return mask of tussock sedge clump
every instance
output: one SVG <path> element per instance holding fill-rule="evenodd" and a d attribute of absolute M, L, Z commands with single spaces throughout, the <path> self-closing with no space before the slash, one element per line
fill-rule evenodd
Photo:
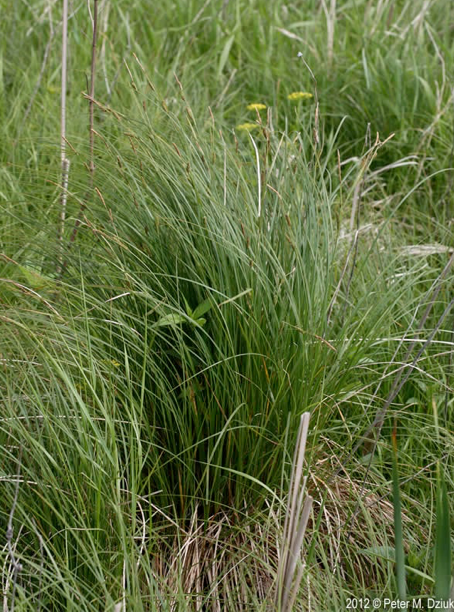
<path fill-rule="evenodd" d="M 27 62 L 3 43 L 2 106 L 0 261 L 0 522 L 4 536 L 1 551 L 3 610 L 164 611 L 237 611 L 344 610 L 350 598 L 432 597 L 446 601 L 450 586 L 450 517 L 452 513 L 452 227 L 449 197 L 450 137 L 448 70 L 452 56 L 444 11 L 421 2 L 322 6 L 310 1 L 303 8 L 264 2 L 161 4 L 150 18 L 143 2 L 128 8 L 102 1 L 76 4 L 67 15 L 69 55 L 65 127 L 58 144 L 56 77 L 61 61 L 56 41 L 57 7 L 41 0 L 8 9 L 7 27 L 38 50 Z M 87 84 L 73 71 L 75 59 L 91 73 Z M 12 68 L 21 65 L 21 86 Z"/>

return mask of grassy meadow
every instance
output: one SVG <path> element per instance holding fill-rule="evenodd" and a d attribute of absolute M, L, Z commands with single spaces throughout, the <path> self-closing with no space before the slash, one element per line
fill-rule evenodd
<path fill-rule="evenodd" d="M 62 0 L 1 0 L 0 45 L 0 551 L 3 612 L 341 611 L 371 606 L 373 598 L 398 600 L 421 598 L 421 609 L 430 609 L 430 599 L 447 600 L 451 588 L 454 503 L 453 357 L 454 335 L 454 4 L 448 0 L 176 0 L 154 3 L 143 0 L 69 1 L 66 97 L 65 173 L 61 165 Z M 297 435 L 302 414 L 311 413 L 306 448 Z M 291 475 L 305 477 L 301 489 Z"/>

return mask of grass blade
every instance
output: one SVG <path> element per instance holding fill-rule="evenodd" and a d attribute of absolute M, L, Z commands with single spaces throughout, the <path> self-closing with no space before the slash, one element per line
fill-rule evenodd
<path fill-rule="evenodd" d="M 395 538 L 395 549 L 396 571 L 398 593 L 399 599 L 406 600 L 405 556 L 404 554 L 402 520 L 399 486 L 397 458 L 397 450 L 396 427 L 395 427 L 392 435 L 393 455 L 392 469 L 393 491 L 394 522 Z"/>
<path fill-rule="evenodd" d="M 435 599 L 443 601 L 448 600 L 450 596 L 451 580 L 451 552 L 450 525 L 449 506 L 446 485 L 442 468 L 439 463 L 437 466 L 437 489 L 436 512 L 436 533 L 435 556 Z"/>

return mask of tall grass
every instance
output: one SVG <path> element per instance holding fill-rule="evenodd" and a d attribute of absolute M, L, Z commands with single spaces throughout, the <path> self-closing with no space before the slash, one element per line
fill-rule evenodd
<path fill-rule="evenodd" d="M 313 506 L 303 558 L 295 562 L 301 583 L 294 609 L 344 610 L 346 597 L 394 596 L 394 534 L 392 506 L 393 452 L 388 443 L 396 414 L 399 422 L 399 475 L 406 483 L 401 502 L 406 561 L 415 571 L 407 575 L 409 591 L 431 594 L 440 545 L 433 554 L 437 489 L 436 461 L 446 463 L 445 507 L 450 504 L 452 440 L 452 313 L 440 318 L 450 300 L 452 269 L 444 269 L 452 239 L 450 216 L 452 94 L 449 83 L 453 51 L 444 8 L 420 2 L 338 5 L 228 2 L 161 4 L 150 18 L 145 3 L 99 2 L 98 76 L 90 142 L 85 76 L 90 70 L 91 23 L 84 4 L 74 4 L 69 21 L 70 53 L 66 155 L 72 164 L 66 205 L 64 271 L 57 277 L 60 248 L 56 243 L 61 179 L 58 175 L 57 42 L 25 125 L 19 125 L 47 45 L 46 28 L 60 18 L 56 4 L 38 1 L 32 6 L 16 3 L 7 10 L 1 46 L 0 110 L 3 127 L 0 193 L 4 213 L 0 225 L 1 308 L 0 523 L 13 526 L 12 550 L 2 549 L 4 607 L 9 610 L 269 610 L 276 603 L 291 465 L 301 414 L 312 413 L 305 470 Z M 287 95 L 299 89 L 315 96 L 295 104 Z M 390 403 L 397 377 L 412 373 Z M 18 39 L 31 46 L 31 60 L 17 48 Z M 267 104 L 266 111 L 247 111 L 250 101 Z M 381 434 L 371 454 L 369 433 Z M 375 420 L 384 406 L 385 418 L 378 431 Z M 236 127 L 255 123 L 249 133 Z"/>

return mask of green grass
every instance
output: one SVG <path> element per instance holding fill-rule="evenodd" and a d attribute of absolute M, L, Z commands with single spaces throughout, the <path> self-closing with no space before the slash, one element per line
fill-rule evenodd
<path fill-rule="evenodd" d="M 450 26 L 454 9 L 449 2 L 268 2 L 243 0 L 163 3 L 151 8 L 147 2 L 100 2 L 95 121 L 95 172 L 90 190 L 87 83 L 90 72 L 91 24 L 86 3 L 73 3 L 70 16 L 67 138 L 70 166 L 63 254 L 58 241 L 61 195 L 59 116 L 61 6 L 40 0 L 6 6 L 0 32 L 0 327 L 0 505 L 2 588 L 7 610 L 210 610 L 271 610 L 275 599 L 293 456 L 301 414 L 311 412 L 306 460 L 307 490 L 314 500 L 301 558 L 305 565 L 295 610 L 345 610 L 348 598 L 397 597 L 405 575 L 408 597 L 435 596 L 434 576 L 442 575 L 444 598 L 451 572 L 441 569 L 453 549 L 442 543 L 453 517 L 452 284 L 453 78 L 454 40 Z M 394 530 L 392 497 L 398 500 L 399 530 Z M 300 90 L 314 97 L 294 102 L 287 95 Z M 251 102 L 268 105 L 260 113 L 246 109 Z M 236 127 L 259 122 L 249 133 Z M 393 453 L 392 435 L 396 435 L 398 464 Z M 57 273 L 62 256 L 66 267 L 61 278 Z M 70 240 L 78 217 L 81 221 L 74 241 Z"/>

